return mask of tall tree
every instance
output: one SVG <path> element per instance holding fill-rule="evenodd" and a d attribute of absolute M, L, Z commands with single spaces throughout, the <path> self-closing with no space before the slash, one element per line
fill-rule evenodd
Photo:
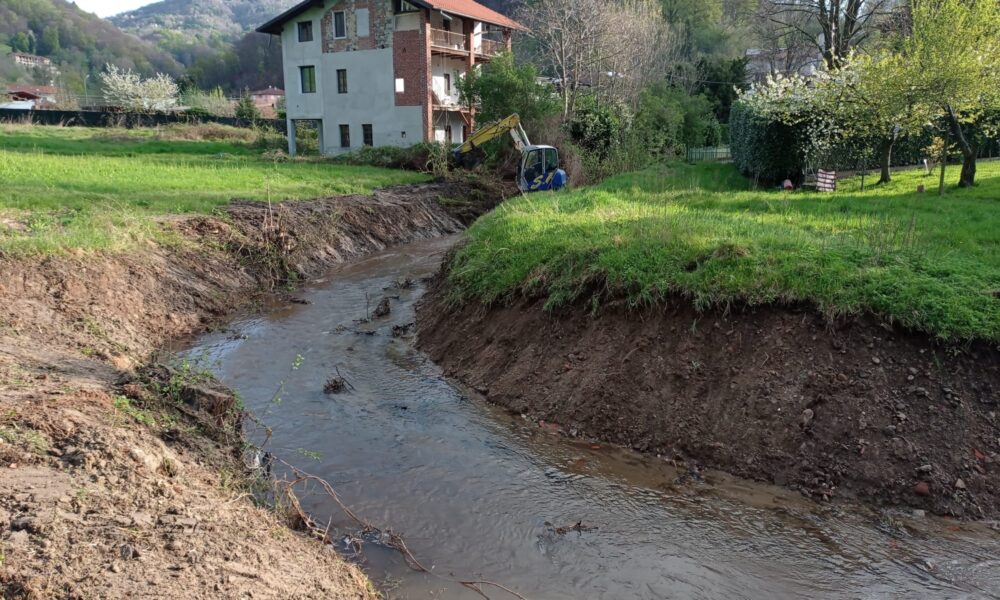
<path fill-rule="evenodd" d="M 965 187 L 975 185 L 977 141 L 972 129 L 988 125 L 985 117 L 990 110 L 1000 106 L 1000 4 L 995 0 L 912 0 L 912 32 L 902 43 L 902 63 L 907 81 L 921 95 L 922 101 L 938 112 L 948 125 L 950 136 L 961 152 L 963 159 L 959 185 Z"/>
<path fill-rule="evenodd" d="M 778 26 L 774 34 L 793 37 L 799 43 L 812 45 L 819 51 L 828 67 L 833 68 L 850 54 L 851 50 L 860 47 L 879 31 L 879 22 L 888 16 L 896 0 L 763 0 L 761 18 L 766 19 Z"/>
<path fill-rule="evenodd" d="M 594 91 L 599 98 L 606 94 L 633 104 L 638 102 L 639 91 L 648 82 L 662 76 L 669 59 L 664 50 L 671 47 L 671 36 L 658 4 L 650 0 L 624 0 L 612 3 L 605 0 L 540 0 L 524 7 L 518 17 L 529 29 L 539 55 L 538 60 L 544 74 L 552 75 L 558 81 L 565 118 L 574 111 L 580 89 L 585 86 Z"/>

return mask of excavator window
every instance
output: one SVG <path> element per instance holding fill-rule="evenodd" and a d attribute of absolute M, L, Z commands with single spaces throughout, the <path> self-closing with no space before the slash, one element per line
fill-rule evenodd
<path fill-rule="evenodd" d="M 548 148 L 544 150 L 545 158 L 545 167 L 544 172 L 548 173 L 557 169 L 558 167 L 558 155 L 557 151 L 553 148 Z"/>
<path fill-rule="evenodd" d="M 529 152 L 525 162 L 524 178 L 529 182 L 544 173 L 544 165 L 543 151 L 535 149 Z"/>

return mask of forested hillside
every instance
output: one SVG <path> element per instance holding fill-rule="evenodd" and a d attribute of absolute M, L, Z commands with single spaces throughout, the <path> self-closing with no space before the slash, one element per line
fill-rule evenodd
<path fill-rule="evenodd" d="M 0 45 L 5 45 L 14 50 L 33 53 L 50 58 L 59 68 L 63 85 L 76 93 L 83 93 L 85 78 L 100 71 L 107 62 L 148 74 L 163 72 L 177 77 L 184 69 L 170 54 L 154 45 L 123 32 L 112 24 L 80 9 L 75 4 L 61 0 L 3 0 L 0 4 Z M 5 79 L 17 79 L 15 68 L 5 60 L 0 76 Z"/>
<path fill-rule="evenodd" d="M 222 41 L 233 41 L 295 4 L 297 0 L 163 0 L 109 18 L 109 20 L 123 30 L 170 47 L 178 47 L 196 42 L 212 46 Z"/>

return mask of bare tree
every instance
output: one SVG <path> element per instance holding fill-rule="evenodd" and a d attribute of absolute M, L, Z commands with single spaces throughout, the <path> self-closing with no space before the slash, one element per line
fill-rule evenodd
<path fill-rule="evenodd" d="M 828 67 L 834 68 L 840 60 L 848 56 L 852 49 L 862 46 L 874 35 L 878 33 L 881 20 L 890 15 L 899 0 L 766 0 L 762 5 L 761 17 L 778 25 L 776 32 L 796 38 L 800 43 L 811 44 L 819 51 Z"/>
<path fill-rule="evenodd" d="M 519 17 L 530 29 L 530 35 L 535 42 L 543 71 L 554 75 L 562 96 L 564 118 L 574 111 L 579 92 L 582 87 L 590 88 L 600 98 L 614 98 L 629 103 L 635 102 L 642 87 L 654 78 L 662 77 L 669 62 L 669 52 L 674 39 L 663 17 L 659 5 L 652 0 L 625 0 L 615 3 L 604 0 L 541 0 L 519 10 Z"/>

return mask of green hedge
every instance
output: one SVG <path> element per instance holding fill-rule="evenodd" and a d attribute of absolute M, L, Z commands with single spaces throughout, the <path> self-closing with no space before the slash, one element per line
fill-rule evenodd
<path fill-rule="evenodd" d="M 745 176 L 753 178 L 763 185 L 776 184 L 787 178 L 799 184 L 808 165 L 804 151 L 806 124 L 794 127 L 759 117 L 744 103 L 738 102 L 732 106 L 730 118 L 730 148 L 734 164 Z M 878 139 L 855 139 L 843 140 L 833 146 L 826 154 L 815 161 L 814 167 L 840 171 L 847 170 L 878 170 Z M 922 132 L 897 140 L 893 147 L 890 164 L 894 167 L 920 164 L 926 156 L 924 150 L 939 133 L 933 128 L 929 127 Z M 979 157 L 1000 157 L 1000 140 L 993 139 L 980 144 Z"/>
<path fill-rule="evenodd" d="M 805 158 L 802 148 L 802 141 L 801 129 L 761 118 L 742 102 L 737 102 L 732 107 L 730 114 L 729 131 L 731 155 L 735 166 L 745 175 L 766 185 L 790 179 L 794 182 L 800 182 L 803 177 Z"/>

